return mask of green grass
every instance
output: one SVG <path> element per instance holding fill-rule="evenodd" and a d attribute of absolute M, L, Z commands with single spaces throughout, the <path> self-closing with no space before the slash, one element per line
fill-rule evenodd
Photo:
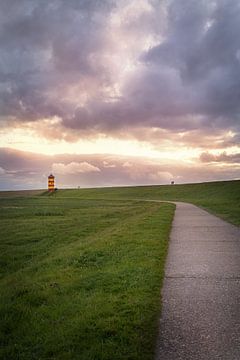
<path fill-rule="evenodd" d="M 164 261 L 166 256 L 169 232 L 174 211 L 174 206 L 170 204 L 161 204 L 127 200 L 93 199 L 82 199 L 78 192 L 60 192 L 51 196 L 36 196 L 32 192 L 0 194 L 0 237 L 0 358 L 7 360 L 15 359 L 24 360 L 44 359 L 115 360 L 121 359 L 138 360 L 153 359 L 160 308 L 160 290 L 164 274 Z"/>
<path fill-rule="evenodd" d="M 154 200 L 187 201 L 202 207 L 235 224 L 240 226 L 240 181 L 180 185 L 68 190 L 62 190 L 48 196 L 42 191 L 8 192 L 0 192 L 0 345 L 0 358 L 7 360 L 53 359 L 108 360 L 153 360 L 157 329 L 157 323 L 160 313 L 160 290 L 164 274 L 164 263 L 167 251 L 168 239 L 175 206 L 165 203 L 147 202 L 142 200 Z"/>
<path fill-rule="evenodd" d="M 196 184 L 155 186 L 127 187 L 95 189 L 63 190 L 57 196 L 66 197 L 75 196 L 79 198 L 100 199 L 146 199 L 190 202 L 206 209 L 211 212 L 236 225 L 240 225 L 240 180 L 235 181 L 213 182 Z"/>

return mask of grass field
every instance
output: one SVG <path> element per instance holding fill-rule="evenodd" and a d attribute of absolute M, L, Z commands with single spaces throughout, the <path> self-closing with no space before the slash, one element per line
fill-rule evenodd
<path fill-rule="evenodd" d="M 179 185 L 129 187 L 95 189 L 65 190 L 61 191 L 58 196 L 67 197 L 75 196 L 79 198 L 98 199 L 148 199 L 174 201 L 183 201 L 192 203 L 204 208 L 211 212 L 236 225 L 240 225 L 240 180 L 235 181 L 213 182 L 206 183 Z"/>
<path fill-rule="evenodd" d="M 159 200 L 186 201 L 201 206 L 235 224 L 240 226 L 240 181 L 222 182 L 184 185 L 67 190 L 61 190 L 49 197 L 42 191 L 8 192 L 0 192 L 0 231 L 1 235 L 0 250 L 0 358 L 7 360 L 53 359 L 107 360 L 152 360 L 157 332 L 157 322 L 160 312 L 160 290 L 164 274 L 164 262 L 167 251 L 168 238 L 175 206 L 165 203 L 143 202 L 148 199 Z"/>
<path fill-rule="evenodd" d="M 1 235 L 0 250 L 0 358 L 7 360 L 17 359 L 22 360 L 47 359 L 114 360 L 122 359 L 141 360 L 153 359 L 160 307 L 160 290 L 164 272 L 164 261 L 167 250 L 168 237 L 174 210 L 174 205 L 125 200 L 80 199 L 75 193 L 60 192 L 55 196 L 41 196 L 37 193 L 31 192 L 0 193 L 0 231 Z"/>

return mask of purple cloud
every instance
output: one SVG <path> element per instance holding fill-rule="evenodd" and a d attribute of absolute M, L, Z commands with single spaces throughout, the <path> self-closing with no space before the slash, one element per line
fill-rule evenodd
<path fill-rule="evenodd" d="M 0 102 L 1 116 L 16 121 L 34 121 L 49 117 L 58 116 L 66 129 L 93 129 L 107 133 L 119 129 L 142 126 L 187 131 L 194 129 L 211 127 L 239 131 L 240 61 L 240 41 L 238 35 L 240 28 L 240 6 L 237 0 L 215 2 L 204 0 L 162 2 L 161 9 L 165 8 L 165 19 L 160 11 L 159 2 L 145 1 L 151 10 L 143 12 L 129 23 L 123 21 L 121 32 L 124 36 L 119 40 L 128 42 L 128 36 L 140 34 L 144 30 L 150 36 L 161 39 L 158 43 L 146 50 L 142 47 L 135 55 L 135 68 L 120 87 L 120 97 L 111 98 L 107 91 L 113 92 L 117 75 L 114 71 L 110 60 L 117 48 L 114 44 L 114 35 L 109 32 L 120 27 L 111 28 L 113 14 L 117 16 L 122 4 L 115 1 L 63 1 L 59 0 L 41 1 L 22 0 L 21 5 L 16 1 L 9 2 L 5 0 L 0 3 L 1 22 L 0 41 L 1 56 L 0 67 Z M 69 96 L 75 87 L 80 99 Z M 159 16 L 166 27 L 156 26 Z"/>

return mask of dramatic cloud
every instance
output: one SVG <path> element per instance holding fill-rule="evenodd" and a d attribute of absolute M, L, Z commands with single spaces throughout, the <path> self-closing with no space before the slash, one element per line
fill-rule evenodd
<path fill-rule="evenodd" d="M 65 128 L 75 129 L 96 128 L 106 132 L 116 128 L 137 125 L 152 126 L 183 131 L 209 126 L 239 129 L 240 61 L 240 43 L 238 35 L 240 28 L 240 5 L 238 0 L 204 0 L 162 1 L 160 6 L 158 1 L 82 1 L 63 1 L 59 0 L 43 1 L 24 0 L 20 2 L 3 0 L 0 5 L 1 13 L 1 34 L 0 38 L 1 58 L 0 70 L 1 92 L 1 115 L 15 120 L 30 121 L 58 116 Z"/>
<path fill-rule="evenodd" d="M 165 164 L 179 151 L 173 170 L 167 166 L 151 169 L 145 164 L 142 170 L 127 157 L 116 163 L 101 156 L 101 163 L 89 162 L 96 169 L 94 175 L 98 177 L 99 184 L 108 184 L 109 174 L 121 172 L 120 183 L 147 183 L 151 181 L 168 181 L 173 177 L 184 176 L 177 162 L 184 153 L 185 174 L 189 174 L 188 166 L 201 176 L 200 167 L 217 163 L 228 164 L 227 170 L 229 175 L 236 177 L 236 167 L 232 173 L 229 164 L 238 164 L 240 149 L 240 0 L 67 0 L 0 0 L 0 139 L 2 146 L 30 150 L 24 146 L 29 139 L 38 138 L 42 149 L 33 143 L 32 150 L 46 153 L 48 143 L 54 144 L 54 154 L 66 151 L 60 146 L 68 144 L 69 148 L 84 141 L 95 142 L 99 140 L 106 143 L 100 153 L 127 154 L 127 144 L 120 149 L 118 141 L 139 141 L 138 149 L 145 148 L 147 157 L 152 152 L 157 151 L 161 160 L 165 155 Z M 55 172 L 63 176 L 78 175 L 85 176 L 84 185 L 93 184 L 82 169 L 89 158 L 75 159 L 74 154 L 67 162 L 60 159 L 51 163 Z M 35 168 L 34 163 L 29 157 L 25 161 L 15 153 L 13 161 L 28 164 L 28 169 Z M 87 153 L 73 147 L 72 153 Z M 218 169 L 214 168 L 217 179 L 222 177 Z M 137 151 L 132 154 L 129 149 L 129 155 L 143 155 Z M 0 169 L 0 176 L 11 176 L 7 172 L 2 174 Z M 6 162 L 2 169 L 8 169 Z M 19 169 L 18 176 L 24 173 Z"/>
<path fill-rule="evenodd" d="M 98 167 L 94 166 L 87 162 L 83 162 L 79 163 L 75 162 L 72 162 L 66 165 L 62 163 L 53 163 L 52 167 L 52 171 L 57 174 L 63 174 L 61 175 L 72 174 L 83 173 L 96 172 L 100 172 L 100 170 Z"/>

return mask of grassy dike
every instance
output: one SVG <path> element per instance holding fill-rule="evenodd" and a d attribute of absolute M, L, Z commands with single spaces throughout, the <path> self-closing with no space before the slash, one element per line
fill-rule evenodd
<path fill-rule="evenodd" d="M 234 181 L 228 181 L 193 184 L 154 186 L 125 187 L 113 188 L 92 189 L 72 190 L 63 190 L 59 195 L 63 197 L 77 196 L 78 198 L 111 199 L 146 199 L 189 202 L 204 208 L 210 212 L 236 225 L 240 225 L 240 180 L 236 180 Z"/>
<path fill-rule="evenodd" d="M 169 233 L 174 212 L 174 206 L 170 204 L 161 204 L 127 200 L 85 199 L 75 193 L 61 191 L 55 196 L 40 196 L 34 193 L 0 194 L 0 271 L 0 358 L 7 360 L 17 359 L 22 360 L 47 359 L 112 360 L 152 360 L 157 332 L 157 323 L 160 311 L 160 290 L 164 274 L 164 261 L 166 256 Z"/>

